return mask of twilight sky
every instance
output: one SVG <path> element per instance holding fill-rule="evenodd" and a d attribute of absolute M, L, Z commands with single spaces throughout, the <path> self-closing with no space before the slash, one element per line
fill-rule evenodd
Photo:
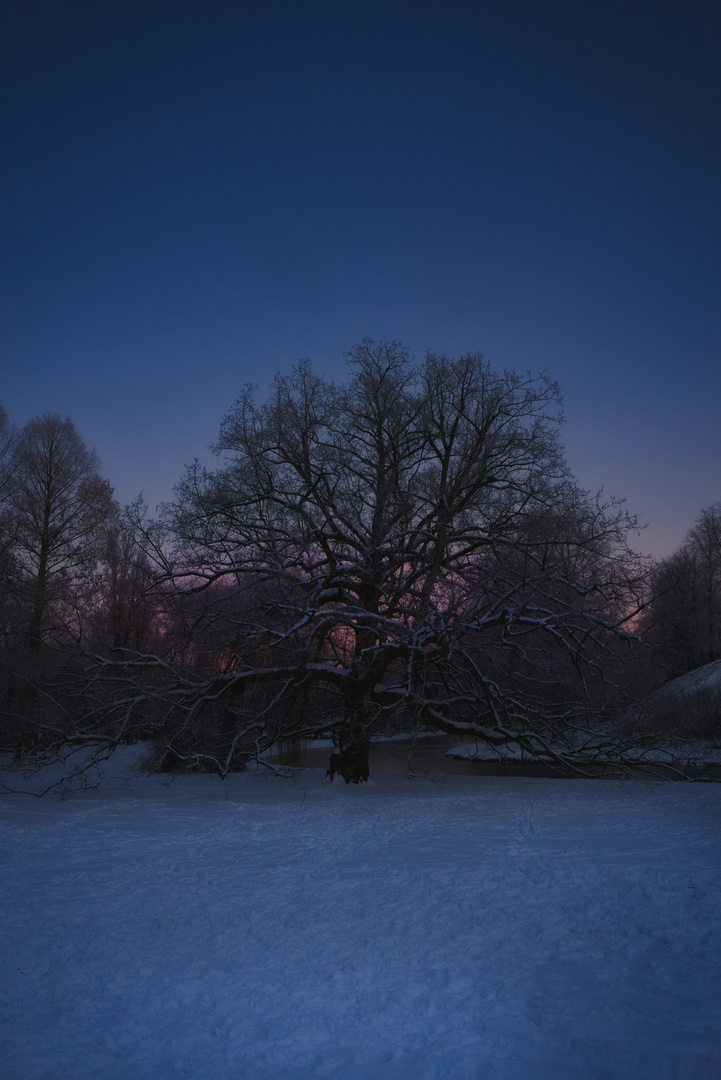
<path fill-rule="evenodd" d="M 584 486 L 622 497 L 647 525 L 638 547 L 661 557 L 677 547 L 703 506 L 721 499 L 721 304 L 721 13 L 716 0 L 511 0 L 460 2 L 452 0 L 25 0 L 6 15 L 0 50 L 2 137 L 0 400 L 17 423 L 47 410 L 70 415 L 89 444 L 95 446 L 121 503 L 144 491 L 150 505 L 169 498 L 186 462 L 207 455 L 223 416 L 247 381 L 265 391 L 274 372 L 307 355 L 327 376 L 344 377 L 343 352 L 365 336 L 397 338 L 417 353 L 483 351 L 495 366 L 547 371 L 562 384 L 567 420 L 563 435 L 570 464 Z"/>

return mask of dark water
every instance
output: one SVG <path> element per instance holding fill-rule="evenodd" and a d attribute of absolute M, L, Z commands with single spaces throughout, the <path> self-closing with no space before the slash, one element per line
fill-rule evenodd
<path fill-rule="evenodd" d="M 369 759 L 371 773 L 382 772 L 436 776 L 451 775 L 519 776 L 549 778 L 614 778 L 634 776 L 639 778 L 677 780 L 683 778 L 673 771 L 650 763 L 629 770 L 610 764 L 588 765 L 582 774 L 570 768 L 556 769 L 542 763 L 529 761 L 474 761 L 445 757 L 447 750 L 469 743 L 469 739 L 456 736 L 442 735 L 372 743 Z M 330 747 L 313 747 L 303 740 L 278 745 L 278 753 L 267 760 L 273 764 L 304 768 L 327 769 L 332 751 Z M 717 766 L 689 767 L 686 773 L 688 779 L 721 781 L 721 767 Z"/>
<path fill-rule="evenodd" d="M 496 775 L 559 778 L 559 776 L 578 777 L 577 773 L 570 771 L 562 773 L 541 763 L 528 762 L 474 761 L 445 757 L 446 750 L 469 743 L 468 738 L 443 735 L 372 743 L 369 760 L 371 774 L 377 772 L 430 775 Z M 307 768 L 327 768 L 332 747 L 320 748 L 297 742 L 283 744 L 276 755 L 268 759 L 273 764 Z M 618 775 L 618 770 L 608 767 L 609 774 Z"/>

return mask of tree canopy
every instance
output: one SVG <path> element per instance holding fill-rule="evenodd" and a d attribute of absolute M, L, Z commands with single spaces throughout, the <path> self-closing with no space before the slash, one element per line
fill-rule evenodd
<path fill-rule="evenodd" d="M 557 435 L 562 418 L 559 388 L 545 376 L 494 371 L 479 353 L 454 360 L 430 353 L 417 367 L 401 344 L 367 339 L 348 356 L 349 379 L 338 385 L 315 374 L 307 360 L 275 379 L 269 400 L 257 404 L 252 388 L 246 388 L 222 423 L 216 469 L 190 466 L 164 516 L 165 537 L 174 545 L 164 579 L 166 609 L 185 636 L 173 666 L 156 673 L 155 696 L 169 703 L 173 752 L 194 758 L 210 725 L 225 733 L 213 753 L 221 773 L 243 754 L 283 736 L 333 731 L 339 745 L 339 769 L 348 781 L 367 778 L 369 736 L 413 722 L 494 742 L 518 742 L 534 753 L 575 752 L 573 725 L 605 702 L 613 668 L 642 589 L 642 568 L 625 541 L 635 523 L 618 504 L 590 499 L 571 478 Z M 147 682 L 147 660 L 126 658 L 126 671 L 142 670 Z"/>
<path fill-rule="evenodd" d="M 45 724 L 47 739 L 107 745 L 148 736 L 161 748 L 161 768 L 211 769 L 224 776 L 281 739 L 331 734 L 337 747 L 330 766 L 349 782 L 367 780 L 370 737 L 380 733 L 439 730 L 494 744 L 517 744 L 530 754 L 563 764 L 586 761 L 609 743 L 603 720 L 625 699 L 624 661 L 635 636 L 629 629 L 644 597 L 646 567 L 626 541 L 636 524 L 620 504 L 581 491 L 567 466 L 559 436 L 562 414 L 559 388 L 546 375 L 494 370 L 480 353 L 454 359 L 430 353 L 417 365 L 399 342 L 365 340 L 348 354 L 348 378 L 337 384 L 316 374 L 308 360 L 277 376 L 265 402 L 247 386 L 221 424 L 216 467 L 190 466 L 158 521 L 149 521 L 140 502 L 117 518 L 108 486 L 69 421 L 47 415 L 29 424 L 15 443 L 16 479 L 11 496 L 18 515 L 13 548 L 27 592 L 31 639 L 41 642 L 47 613 L 85 577 L 94 580 L 93 618 L 61 674 L 66 689 L 43 690 L 45 701 L 64 702 L 65 722 Z"/>

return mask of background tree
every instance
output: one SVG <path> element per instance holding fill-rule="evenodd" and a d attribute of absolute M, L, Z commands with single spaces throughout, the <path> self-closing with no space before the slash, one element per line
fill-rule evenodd
<path fill-rule="evenodd" d="M 153 570 L 149 559 L 137 542 L 130 515 L 127 511 L 125 516 L 106 530 L 104 543 L 101 553 L 102 569 L 95 623 L 93 629 L 97 642 L 114 649 L 153 651 L 157 635 L 157 610 L 152 598 Z"/>
<path fill-rule="evenodd" d="M 70 419 L 49 413 L 29 421 L 20 432 L 15 442 L 12 460 L 13 484 L 9 502 L 14 520 L 13 551 L 17 563 L 19 595 L 25 606 L 30 648 L 37 652 L 50 625 L 78 629 L 78 598 L 96 572 L 106 537 L 106 529 L 117 510 L 110 484 L 99 476 L 97 455 L 88 449 Z"/>
<path fill-rule="evenodd" d="M 259 406 L 247 389 L 222 424 L 216 470 L 192 466 L 165 514 L 165 526 L 175 539 L 173 560 L 166 570 L 164 601 L 183 637 L 172 658 L 126 657 L 122 664 L 129 703 L 141 681 L 164 715 L 171 742 L 188 761 L 203 761 L 223 773 L 245 754 L 285 735 L 333 730 L 340 747 L 335 761 L 347 782 L 367 779 L 370 733 L 415 721 L 495 743 L 515 741 L 534 753 L 578 759 L 580 731 L 573 725 L 606 702 L 604 672 L 616 662 L 616 647 L 628 641 L 623 629 L 638 608 L 644 569 L 625 541 L 633 522 L 619 506 L 588 499 L 569 474 L 556 434 L 561 418 L 558 388 L 547 377 L 494 372 L 478 353 L 453 360 L 432 354 L 416 369 L 401 344 L 366 340 L 349 355 L 350 380 L 340 387 L 314 375 L 308 361 L 276 379 L 270 400 Z M 208 725 L 225 733 L 210 750 L 202 734 Z M 105 671 L 116 679 L 119 663 L 104 661 Z"/>
<path fill-rule="evenodd" d="M 4 408 L 0 404 L 0 632 L 5 639 L 12 621 L 11 614 L 13 608 L 14 594 L 13 588 L 15 561 L 13 551 L 14 527 L 14 518 L 11 500 L 14 486 L 13 453 L 15 441 L 15 428 L 10 422 Z M 7 644 L 4 640 L 0 645 Z"/>
<path fill-rule="evenodd" d="M 721 658 L 721 502 L 704 509 L 679 550 L 658 565 L 652 579 L 653 600 L 644 621 L 644 632 L 662 649 L 662 663 L 667 675 L 674 676 Z"/>

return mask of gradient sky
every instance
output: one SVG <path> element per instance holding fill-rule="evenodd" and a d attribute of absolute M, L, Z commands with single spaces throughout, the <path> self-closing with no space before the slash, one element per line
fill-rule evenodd
<path fill-rule="evenodd" d="M 564 439 L 570 464 L 584 486 L 622 497 L 648 527 L 637 542 L 641 549 L 663 557 L 680 544 L 702 506 L 721 500 L 721 324 L 721 17 L 717 0 L 499 0 L 495 3 L 410 0 L 206 0 L 70 2 L 25 0 L 6 13 L 0 53 L 2 109 L 1 358 L 0 400 L 18 423 L 46 410 L 69 414 L 88 443 L 95 446 L 122 503 L 143 491 L 151 505 L 168 498 L 185 465 L 215 441 L 221 419 L 247 381 L 266 391 L 272 374 L 306 355 L 327 375 L 343 378 L 343 352 L 365 336 L 399 338 L 416 353 L 483 351 L 495 366 L 548 371 L 563 387 L 567 419 Z"/>

